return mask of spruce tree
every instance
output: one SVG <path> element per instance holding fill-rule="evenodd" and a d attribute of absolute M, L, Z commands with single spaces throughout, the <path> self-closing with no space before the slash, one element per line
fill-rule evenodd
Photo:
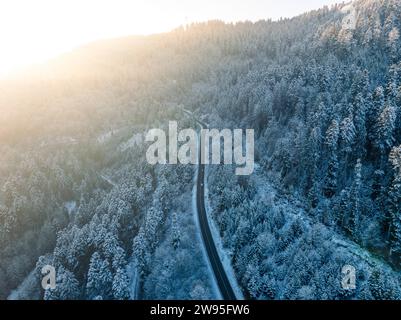
<path fill-rule="evenodd" d="M 389 191 L 388 200 L 388 215 L 391 219 L 390 232 L 390 254 L 399 257 L 401 256 L 401 146 L 397 147 L 394 147 L 391 152 L 389 158 L 393 168 L 394 172 L 394 177 Z"/>
<path fill-rule="evenodd" d="M 337 177 L 338 167 L 337 150 L 337 146 L 339 135 L 339 125 L 337 121 L 333 120 L 331 124 L 326 133 L 325 143 L 328 148 L 329 152 L 329 159 L 327 171 L 325 181 L 324 193 L 326 197 L 330 198 L 336 193 L 337 187 Z"/>

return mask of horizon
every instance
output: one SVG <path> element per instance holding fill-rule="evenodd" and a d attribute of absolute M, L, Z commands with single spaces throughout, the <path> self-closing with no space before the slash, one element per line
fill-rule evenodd
<path fill-rule="evenodd" d="M 132 36 L 144 36 L 169 32 L 183 25 L 214 20 L 220 20 L 226 23 L 234 23 L 245 21 L 271 20 L 276 21 L 282 18 L 292 18 L 305 13 L 342 2 L 337 0 L 308 0 L 301 3 L 290 0 L 284 0 L 279 3 L 269 0 L 262 2 L 255 0 L 250 0 L 245 3 L 238 0 L 232 1 L 224 0 L 216 4 L 209 0 L 205 1 L 194 0 L 190 2 L 182 0 L 153 0 L 152 2 L 120 0 L 118 2 L 89 0 L 84 3 L 74 0 L 70 1 L 62 0 L 56 2 L 49 0 L 40 0 L 33 3 L 25 0 L 5 1 L 0 4 L 0 37 L 3 43 L 3 49 L 0 53 L 0 77 L 5 77 L 28 67 L 39 65 L 78 48 L 94 42 Z"/>

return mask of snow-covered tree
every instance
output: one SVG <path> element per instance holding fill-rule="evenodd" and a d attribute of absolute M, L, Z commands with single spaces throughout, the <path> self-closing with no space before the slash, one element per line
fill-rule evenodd
<path fill-rule="evenodd" d="M 361 204 L 362 194 L 362 167 L 361 161 L 362 160 L 358 159 L 354 170 L 354 174 L 352 187 L 350 193 L 350 203 L 346 226 L 344 226 L 353 239 L 357 240 L 359 237 L 359 223 L 361 218 L 362 212 Z"/>
<path fill-rule="evenodd" d="M 109 264 L 107 260 L 102 259 L 99 253 L 95 252 L 92 256 L 90 260 L 89 270 L 87 275 L 86 294 L 89 299 L 92 299 L 97 296 L 101 296 L 103 299 L 107 299 L 111 297 L 112 283 L 113 279 Z"/>
<path fill-rule="evenodd" d="M 385 152 L 390 149 L 394 141 L 394 137 L 393 134 L 395 126 L 396 117 L 396 113 L 395 108 L 388 103 L 380 114 L 376 122 L 374 129 L 374 144 L 380 151 L 383 159 Z"/>
<path fill-rule="evenodd" d="M 174 249 L 177 249 L 179 247 L 181 240 L 181 236 L 180 229 L 177 218 L 177 214 L 175 211 L 172 215 L 171 220 L 172 218 L 172 245 Z"/>
<path fill-rule="evenodd" d="M 339 136 L 339 125 L 337 121 L 333 120 L 331 124 L 326 133 L 326 137 L 325 142 L 329 149 L 329 156 L 327 172 L 325 180 L 325 184 L 324 191 L 325 195 L 330 198 L 336 193 L 337 187 L 337 174 L 339 166 L 337 156 L 337 147 Z"/>
<path fill-rule="evenodd" d="M 114 299 L 121 300 L 126 300 L 130 298 L 130 295 L 129 278 L 125 269 L 123 269 L 119 268 L 115 274 L 113 279 L 112 286 L 112 291 Z"/>
<path fill-rule="evenodd" d="M 388 200 L 388 208 L 389 212 L 388 215 L 391 220 L 390 231 L 391 231 L 390 248 L 390 254 L 396 254 L 397 256 L 401 256 L 401 146 L 397 147 L 394 147 L 391 152 L 389 158 L 393 168 L 394 173 L 394 177 L 389 191 Z"/>
<path fill-rule="evenodd" d="M 72 273 L 63 267 L 61 265 L 56 271 L 56 289 L 49 289 L 45 290 L 44 297 L 45 300 L 73 300 L 81 298 L 81 291 L 79 285 L 79 283 L 75 277 L 73 273 Z"/>

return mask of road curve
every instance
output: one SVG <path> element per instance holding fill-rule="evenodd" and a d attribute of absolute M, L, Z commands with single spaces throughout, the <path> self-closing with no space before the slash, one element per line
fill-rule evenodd
<path fill-rule="evenodd" d="M 197 213 L 202 236 L 205 248 L 219 288 L 221 295 L 224 300 L 236 300 L 236 297 L 227 276 L 219 256 L 211 233 L 205 208 L 204 196 L 205 194 L 204 186 L 205 172 L 205 165 L 201 164 L 201 143 L 199 143 L 199 162 L 196 192 L 196 197 Z"/>

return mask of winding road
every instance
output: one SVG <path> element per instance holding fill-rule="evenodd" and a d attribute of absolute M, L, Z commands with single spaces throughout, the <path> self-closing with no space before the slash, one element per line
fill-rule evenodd
<path fill-rule="evenodd" d="M 222 297 L 225 300 L 236 300 L 236 297 L 220 259 L 213 238 L 208 221 L 205 206 L 204 196 L 205 194 L 204 186 L 205 172 L 205 165 L 201 163 L 201 144 L 199 141 L 199 162 L 196 192 L 196 199 L 197 213 L 202 236 L 204 245 L 219 289 Z M 204 124 L 198 121 L 203 128 Z"/>

